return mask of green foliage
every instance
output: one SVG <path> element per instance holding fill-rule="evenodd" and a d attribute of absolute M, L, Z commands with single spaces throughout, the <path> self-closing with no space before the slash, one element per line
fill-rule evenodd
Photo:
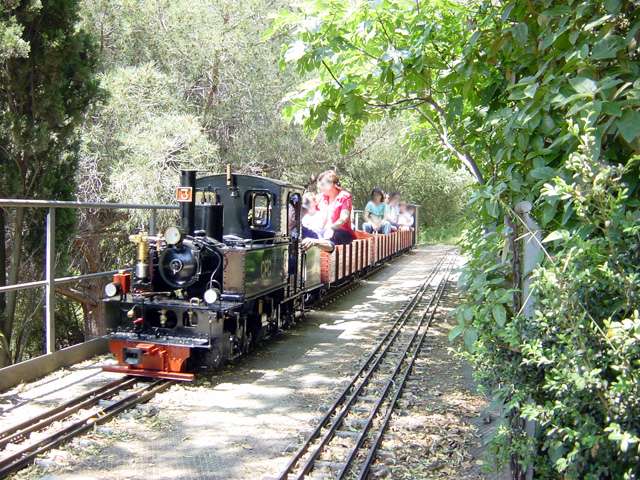
<path fill-rule="evenodd" d="M 273 2 L 258 0 L 239 2 L 226 0 L 168 1 L 119 1 L 83 2 L 83 25 L 101 39 L 101 50 L 105 75 L 126 77 L 132 68 L 152 69 L 163 78 L 162 95 L 171 97 L 171 106 L 161 99 L 163 112 L 173 115 L 189 115 L 193 121 L 189 123 L 200 132 L 217 152 L 202 169 L 221 170 L 221 164 L 231 163 L 235 170 L 302 181 L 308 174 L 296 172 L 327 161 L 337 151 L 320 139 L 313 141 L 304 138 L 298 129 L 285 123 L 277 113 L 278 105 L 286 91 L 284 86 L 292 82 L 291 75 L 278 69 L 277 62 L 278 46 L 275 40 L 265 41 L 261 38 L 268 12 L 273 8 Z M 109 111 L 96 111 L 95 121 L 100 124 L 109 122 L 110 112 L 125 118 L 132 109 L 145 116 L 156 110 L 156 100 L 151 89 L 148 97 L 127 94 L 128 104 L 118 98 L 122 90 L 114 83 Z M 123 123 L 113 131 L 127 135 L 128 125 Z M 109 183 L 109 174 L 105 171 L 100 180 Z M 95 150 L 104 151 L 102 144 L 95 144 Z M 118 161 L 113 152 L 108 154 L 113 161 Z"/>
<path fill-rule="evenodd" d="M 4 2 L 0 7 L 0 62 L 4 62 L 9 59 L 14 58 L 24 58 L 28 56 L 29 50 L 29 43 L 22 38 L 24 26 L 19 23 L 14 13 L 18 6 L 17 2 Z"/>
<path fill-rule="evenodd" d="M 3 197 L 24 197 L 68 199 L 74 190 L 74 173 L 77 163 L 77 129 L 87 107 L 100 98 L 101 94 L 95 75 L 97 63 L 96 49 L 91 37 L 78 26 L 78 2 L 73 0 L 54 1 L 7 1 L 0 7 L 0 116 L 0 189 Z M 4 222 L 0 231 L 1 284 L 41 278 L 43 225 L 44 211 L 34 214 L 14 213 L 6 217 L 13 228 L 12 243 L 8 249 Z M 16 311 L 34 312 L 37 306 L 27 295 L 19 299 L 16 292 L 0 295 L 1 327 L 6 343 L 0 351 L 0 364 L 7 362 L 9 352 L 17 359 L 25 346 L 23 334 L 34 314 L 21 316 L 26 319 L 19 325 L 15 324 Z M 61 212 L 57 219 L 57 238 L 61 240 L 68 237 L 74 221 L 73 213 Z M 22 264 L 23 257 L 28 256 L 29 264 Z M 41 318 L 39 309 L 35 319 Z"/>
<path fill-rule="evenodd" d="M 495 92 L 480 134 L 495 140 L 489 152 L 494 160 L 494 182 L 472 195 L 471 206 L 481 223 L 494 231 L 488 235 L 480 229 L 470 230 L 465 249 L 473 255 L 462 281 L 468 296 L 468 304 L 458 310 L 459 327 L 453 333 L 462 335 L 483 380 L 501 396 L 512 413 L 538 422 L 539 435 L 523 444 L 516 428 L 501 452 L 516 456 L 523 465 L 532 464 L 538 478 L 636 478 L 640 459 L 636 441 L 640 432 L 638 418 L 638 338 L 635 331 L 640 303 L 637 296 L 639 282 L 638 241 L 638 134 L 635 120 L 639 105 L 638 60 L 634 50 L 640 20 L 631 2 L 608 3 L 586 2 L 571 7 L 550 1 L 535 7 L 523 2 L 511 2 L 497 9 L 487 7 L 481 27 L 483 32 L 466 55 L 464 65 L 469 79 L 481 88 Z M 510 289 L 513 281 L 509 265 L 496 262 L 511 228 L 502 223 L 503 216 L 514 218 L 510 206 L 521 200 L 533 201 L 534 215 L 545 230 L 546 259 L 534 276 L 534 291 L 539 303 L 533 319 L 525 319 L 512 303 Z"/>
<path fill-rule="evenodd" d="M 512 422 L 496 436 L 494 447 L 504 462 L 533 467 L 535 478 L 635 478 L 640 474 L 639 437 L 638 347 L 639 219 L 640 92 L 638 47 L 640 12 L 636 1 L 470 1 L 462 5 L 447 1 L 415 2 L 385 0 L 378 2 L 311 1 L 278 19 L 273 31 L 293 31 L 293 37 L 284 48 L 282 60 L 313 76 L 288 98 L 285 114 L 312 131 L 323 129 L 348 149 L 367 123 L 380 118 L 383 110 L 402 117 L 412 125 L 411 146 L 416 150 L 465 166 L 480 182 L 471 195 L 468 206 L 470 226 L 462 245 L 469 260 L 461 279 L 467 300 L 457 311 L 458 324 L 450 337 L 462 340 L 483 384 L 504 401 Z M 533 215 L 544 228 L 546 255 L 533 278 L 537 309 L 533 318 L 525 319 L 520 310 L 519 282 L 512 269 L 512 252 L 507 248 L 515 223 L 513 206 L 524 199 L 533 203 Z M 534 438 L 524 435 L 522 418 L 537 420 L 538 430 Z"/>
<path fill-rule="evenodd" d="M 180 99 L 176 97 L 172 87 L 172 79 L 150 64 L 144 64 L 137 67 L 124 67 L 115 69 L 103 75 L 102 84 L 110 94 L 107 102 L 99 107 L 99 113 L 93 122 L 85 124 L 82 135 L 81 153 L 83 159 L 78 174 L 83 198 L 142 203 L 171 203 L 180 168 L 191 168 L 203 170 L 215 170 L 218 165 L 217 147 L 207 138 L 197 117 L 187 112 Z M 147 211 L 133 211 L 132 218 L 134 224 L 146 223 Z"/>
<path fill-rule="evenodd" d="M 411 123 L 411 141 L 417 151 L 426 150 L 430 155 L 448 153 L 443 158 L 456 167 L 463 165 L 481 181 L 482 176 L 473 158 L 475 154 L 482 154 L 484 145 L 479 137 L 470 135 L 468 116 L 474 117 L 475 110 L 463 100 L 463 86 L 456 84 L 458 78 L 454 71 L 469 31 L 467 21 L 476 2 L 468 2 L 464 5 L 446 1 L 419 2 L 393 1 L 367 2 L 306 1 L 297 9 L 283 14 L 272 26 L 273 31 L 293 32 L 293 39 L 283 47 L 283 62 L 293 64 L 302 75 L 313 71 L 317 76 L 299 86 L 298 90 L 288 96 L 284 114 L 312 132 L 323 127 L 329 139 L 340 141 L 343 151 L 349 150 L 366 123 L 379 120 L 389 113 L 407 117 Z M 453 87 L 457 89 L 455 95 L 442 95 Z"/>
<path fill-rule="evenodd" d="M 3 148 L 0 152 L 0 164 L 4 191 L 11 195 L 41 195 L 52 197 L 68 194 L 73 188 L 73 183 L 66 180 L 76 161 L 73 150 L 76 139 L 75 130 L 87 106 L 99 96 L 98 84 L 95 78 L 96 52 L 91 39 L 84 31 L 76 29 L 78 2 L 69 0 L 58 2 L 24 2 L 12 7 L 4 6 L 0 12 L 4 23 L 2 39 L 3 68 L 0 74 L 0 132 Z"/>
<path fill-rule="evenodd" d="M 452 220 L 442 224 L 430 225 L 421 223 L 419 233 L 419 244 L 436 245 L 458 245 L 462 238 L 462 233 L 465 229 L 464 217 L 461 212 L 458 218 L 453 218 Z M 444 212 L 448 217 L 452 216 L 448 210 Z"/>

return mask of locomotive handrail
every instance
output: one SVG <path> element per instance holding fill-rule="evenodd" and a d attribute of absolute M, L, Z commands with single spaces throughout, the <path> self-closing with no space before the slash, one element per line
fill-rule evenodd
<path fill-rule="evenodd" d="M 122 270 L 122 269 L 55 278 L 55 260 L 56 256 L 55 241 L 55 215 L 56 209 L 64 208 L 79 209 L 95 209 L 150 210 L 149 227 L 150 234 L 155 234 L 156 210 L 179 210 L 179 205 L 128 203 L 49 200 L 23 199 L 0 199 L 0 208 L 45 208 L 49 210 L 46 219 L 45 266 L 45 280 L 27 282 L 0 287 L 0 293 L 36 288 L 45 287 L 45 354 L 55 353 L 55 286 L 60 284 L 95 278 L 110 276 Z"/>

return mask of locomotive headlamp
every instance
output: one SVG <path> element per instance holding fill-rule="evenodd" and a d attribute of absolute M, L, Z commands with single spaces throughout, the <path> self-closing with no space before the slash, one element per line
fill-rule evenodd
<path fill-rule="evenodd" d="M 204 299 L 207 304 L 213 304 L 219 300 L 220 294 L 219 290 L 218 290 L 214 288 L 210 288 L 205 291 L 204 295 Z"/>
<path fill-rule="evenodd" d="M 165 239 L 168 245 L 175 245 L 179 243 L 182 239 L 182 235 L 180 231 L 177 227 L 174 226 L 167 228 L 164 234 Z"/>
<path fill-rule="evenodd" d="M 113 297 L 117 295 L 120 291 L 120 285 L 112 282 L 106 285 L 104 289 L 105 295 L 108 297 Z"/>

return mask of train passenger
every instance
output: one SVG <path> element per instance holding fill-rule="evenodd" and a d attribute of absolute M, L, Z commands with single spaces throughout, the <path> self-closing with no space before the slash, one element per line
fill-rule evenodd
<path fill-rule="evenodd" d="M 391 226 L 389 222 L 385 220 L 385 210 L 384 195 L 381 189 L 377 187 L 371 191 L 371 200 L 366 204 L 363 217 L 364 216 L 363 230 L 368 233 L 376 233 L 389 234 Z"/>
<path fill-rule="evenodd" d="M 302 204 L 302 215 L 301 226 L 302 240 L 300 245 L 305 252 L 314 246 L 323 251 L 332 252 L 336 246 L 331 240 L 323 238 L 323 233 L 321 229 L 323 225 L 323 218 L 317 207 L 315 194 L 308 192 L 303 195 Z"/>
<path fill-rule="evenodd" d="M 329 170 L 322 173 L 318 176 L 318 187 L 320 194 L 319 209 L 321 213 L 326 218 L 323 230 L 325 239 L 330 239 L 333 243 L 338 245 L 351 243 L 354 238 L 354 234 L 351 224 L 352 196 L 349 192 L 339 186 L 339 178 L 334 170 Z"/>
<path fill-rule="evenodd" d="M 402 200 L 399 204 L 399 212 L 398 219 L 399 229 L 405 231 L 411 230 L 413 226 L 414 222 L 413 216 L 409 210 L 407 203 Z"/>
<path fill-rule="evenodd" d="M 325 220 L 318 208 L 318 204 L 316 198 L 316 194 L 307 191 L 303 196 L 302 201 L 302 218 L 301 222 L 302 226 L 302 234 L 303 238 L 321 238 L 322 236 Z"/>
<path fill-rule="evenodd" d="M 385 220 L 389 222 L 391 231 L 396 231 L 399 226 L 398 222 L 399 212 L 400 192 L 392 192 L 389 196 L 389 200 L 386 205 L 385 212 Z"/>

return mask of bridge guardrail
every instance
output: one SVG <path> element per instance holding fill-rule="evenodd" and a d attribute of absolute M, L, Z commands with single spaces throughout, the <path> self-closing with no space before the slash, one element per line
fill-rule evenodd
<path fill-rule="evenodd" d="M 55 309 L 56 305 L 55 292 L 55 285 L 75 282 L 88 279 L 110 276 L 119 270 L 91 273 L 65 277 L 55 278 L 55 263 L 56 253 L 55 236 L 56 228 L 55 221 L 57 209 L 65 208 L 80 209 L 108 209 L 131 210 L 149 210 L 149 232 L 154 235 L 156 228 L 156 220 L 157 210 L 179 210 L 179 205 L 163 205 L 128 203 L 93 202 L 36 200 L 24 199 L 0 199 L 0 208 L 44 208 L 48 209 L 45 225 L 46 230 L 45 253 L 45 278 L 41 280 L 8 285 L 0 287 L 0 293 L 36 288 L 45 287 L 45 354 L 51 354 L 55 352 Z"/>

